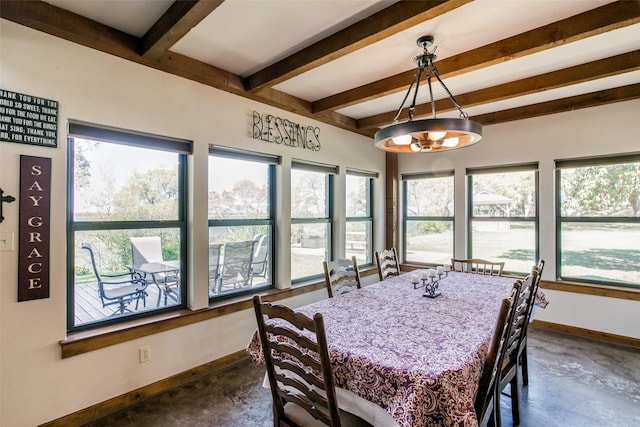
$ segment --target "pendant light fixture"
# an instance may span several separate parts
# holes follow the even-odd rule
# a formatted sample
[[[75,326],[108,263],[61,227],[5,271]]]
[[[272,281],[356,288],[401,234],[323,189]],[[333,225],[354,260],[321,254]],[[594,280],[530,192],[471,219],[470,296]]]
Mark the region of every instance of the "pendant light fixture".
[[[462,109],[441,79],[434,63],[436,56],[433,52],[429,52],[428,47],[433,44],[433,36],[428,35],[417,39],[417,45],[423,48],[423,53],[415,57],[414,61],[418,67],[414,77],[391,125],[381,129],[375,134],[374,139],[376,146],[386,151],[413,153],[442,151],[460,148],[477,143],[482,139],[482,127],[479,123],[469,119],[468,115]],[[440,83],[459,112],[461,118],[437,118],[436,114],[432,88],[432,80],[434,76]],[[432,113],[431,118],[413,120],[420,81],[423,75],[426,75],[430,96]],[[414,92],[411,104],[408,109],[408,121],[398,123],[399,116],[413,88]]]

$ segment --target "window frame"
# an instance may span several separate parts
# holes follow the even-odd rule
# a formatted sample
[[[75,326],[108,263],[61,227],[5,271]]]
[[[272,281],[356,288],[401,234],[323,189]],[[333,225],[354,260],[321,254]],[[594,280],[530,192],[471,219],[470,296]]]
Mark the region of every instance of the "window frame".
[[[268,175],[269,197],[268,218],[254,219],[215,219],[207,218],[208,222],[208,229],[214,227],[268,226],[271,230],[271,237],[269,240],[269,245],[268,270],[271,274],[271,282],[269,286],[252,287],[234,292],[229,292],[219,295],[214,296],[208,295],[209,302],[222,300],[240,295],[254,293],[258,290],[262,290],[274,288],[277,282],[275,264],[279,255],[275,252],[277,231],[275,217],[276,210],[275,205],[276,197],[277,193],[276,188],[276,167],[281,166],[281,157],[277,156],[260,153],[235,150],[230,148],[210,144],[208,156],[210,156],[263,163],[268,165]]]
[[[473,229],[472,225],[474,221],[481,222],[532,222],[534,225],[534,260],[532,260],[532,265],[536,263],[540,258],[540,231],[539,176],[539,163],[536,162],[509,165],[484,167],[474,168],[467,168],[465,172],[467,187],[467,238],[466,257],[471,258],[475,256],[472,251],[473,245]],[[477,175],[500,174],[514,172],[524,172],[526,171],[534,171],[534,198],[536,209],[536,213],[534,217],[516,216],[503,217],[473,216],[473,176]],[[515,275],[528,274],[528,272],[519,272],[504,270],[502,274],[513,274]]]
[[[635,153],[630,153],[588,157],[569,159],[558,159],[554,160],[555,165],[554,169],[555,175],[555,237],[556,251],[555,256],[556,266],[556,275],[558,279],[572,282],[593,284],[617,287],[617,288],[640,289],[640,283],[600,280],[593,278],[588,279],[562,275],[562,223],[609,223],[640,224],[640,217],[632,217],[580,216],[562,216],[562,198],[561,171],[565,169],[595,166],[601,166],[614,165],[628,163],[636,163],[640,162],[640,152]]]
[[[361,266],[368,266],[373,265],[373,246],[375,230],[374,229],[374,179],[380,175],[376,172],[368,172],[348,168],[346,171],[345,182],[349,175],[366,178],[368,179],[368,190],[367,199],[368,213],[364,216],[354,216],[350,217],[346,215],[346,191],[345,194],[345,245],[344,249],[346,254],[346,223],[353,222],[359,222],[368,223],[371,234],[367,236],[368,244],[371,249],[367,254],[367,258]]]
[[[302,161],[292,160],[291,167],[292,172],[295,169],[311,172],[320,172],[326,174],[326,208],[327,216],[316,218],[295,218],[291,214],[291,220],[290,227],[301,224],[327,224],[328,228],[327,235],[326,251],[328,260],[333,259],[334,253],[333,245],[334,239],[334,194],[335,176],[338,175],[339,170],[338,166],[327,165]],[[324,273],[320,273],[313,275],[295,278],[291,274],[291,284],[297,284],[310,281],[316,279],[322,278]],[[290,182],[290,192],[292,186]]]
[[[455,170],[442,171],[404,174],[401,175],[402,187],[402,241],[400,258],[405,262],[418,265],[436,266],[441,264],[435,263],[427,263],[418,261],[414,261],[407,258],[407,231],[408,227],[407,225],[409,221],[443,221],[451,222],[452,236],[452,252],[451,257],[454,257],[455,251],[455,194],[456,190],[455,185]],[[452,216],[410,216],[408,210],[408,181],[415,180],[420,180],[440,178],[448,178],[449,176],[453,181],[453,187],[452,202],[454,207]]]
[[[109,325],[118,324],[167,312],[180,310],[187,307],[189,278],[187,269],[188,245],[187,211],[188,207],[187,192],[187,156],[192,154],[192,141],[155,135],[146,133],[69,120],[67,142],[67,203],[66,212],[67,264],[67,308],[66,312],[68,333],[94,329]],[[180,296],[180,303],[166,307],[161,307],[120,317],[108,317],[102,320],[81,325],[75,325],[75,233],[81,231],[160,229],[169,229],[178,228],[180,237],[180,273],[181,277]],[[75,195],[75,138],[170,152],[178,154],[178,218],[173,220],[89,221],[74,221]]]

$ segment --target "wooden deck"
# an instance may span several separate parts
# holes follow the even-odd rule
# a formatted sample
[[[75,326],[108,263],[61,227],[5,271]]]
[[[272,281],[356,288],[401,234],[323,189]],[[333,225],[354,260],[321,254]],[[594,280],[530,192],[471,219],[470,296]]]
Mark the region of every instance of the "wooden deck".
[[[103,320],[111,316],[121,316],[121,314],[115,314],[118,310],[118,305],[112,305],[105,308],[103,307],[99,297],[97,282],[89,282],[76,285],[75,292],[75,325],[81,325]],[[124,316],[134,313],[138,313],[153,310],[159,307],[165,307],[164,298],[163,296],[158,303],[159,290],[157,286],[153,284],[149,284],[147,288],[146,307],[141,299],[136,310],[136,302],[129,303],[127,307],[132,313],[126,312]],[[251,287],[262,287],[266,285],[264,277],[255,277]],[[166,306],[171,306],[178,305],[180,302],[168,297]],[[223,290],[224,294],[237,291],[235,288]]]

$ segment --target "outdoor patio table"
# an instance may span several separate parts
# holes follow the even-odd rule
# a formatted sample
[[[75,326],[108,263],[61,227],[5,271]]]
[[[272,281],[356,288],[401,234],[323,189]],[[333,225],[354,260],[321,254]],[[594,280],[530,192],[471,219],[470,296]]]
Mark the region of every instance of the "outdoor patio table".
[[[170,296],[178,300],[179,296],[172,288],[179,282],[178,274],[180,270],[180,260],[173,260],[168,261],[151,263],[145,263],[138,266],[131,265],[127,267],[132,271],[138,273],[144,278],[151,276],[153,282],[158,288],[160,292],[159,292],[157,305],[159,306],[163,293],[164,295],[164,304],[167,305],[167,297]]]
[[[391,422],[376,421],[376,425],[396,425],[404,427],[449,426],[477,426],[474,402],[482,367],[499,312],[501,300],[508,297],[514,278],[450,272],[439,284],[441,295],[435,298],[423,297],[424,287],[416,289],[410,279],[413,274],[421,274],[418,270],[366,286],[358,290],[295,309],[310,316],[317,312],[323,313],[330,356],[338,393],[339,404],[343,407],[340,391],[345,390],[349,396],[354,396],[355,405],[344,408],[366,419],[381,407]],[[256,331],[246,349],[256,366],[264,362],[259,337]]]

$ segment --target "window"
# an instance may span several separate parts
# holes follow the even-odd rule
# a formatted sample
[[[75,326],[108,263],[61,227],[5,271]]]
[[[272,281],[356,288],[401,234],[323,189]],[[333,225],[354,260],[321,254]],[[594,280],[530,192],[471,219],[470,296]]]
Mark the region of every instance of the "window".
[[[356,257],[358,264],[370,264],[373,262],[372,251],[373,238],[372,234],[373,226],[373,208],[372,204],[373,196],[373,179],[378,174],[357,171],[353,170],[347,170],[346,178],[345,207],[346,214],[345,243],[345,254],[347,258]]]
[[[292,162],[291,179],[291,278],[294,283],[315,278],[322,277],[323,273],[322,261],[332,259],[332,217],[333,175],[337,173],[338,168],[334,167],[296,162]]]
[[[527,274],[539,258],[538,237],[538,164],[530,164],[478,169],[467,169],[468,183],[468,237],[470,257],[505,262],[505,273]]]
[[[280,162],[279,157],[230,150],[212,146],[210,150],[208,172],[209,264],[209,295],[210,299],[246,292],[251,292],[258,288],[271,287],[274,282],[273,272],[274,252],[274,230],[275,168]]]
[[[438,264],[449,264],[454,252],[453,244],[454,240],[453,230],[454,220],[454,175],[452,171],[437,173],[430,173],[402,176],[404,202],[403,219],[404,241],[402,258],[407,262]]]
[[[557,274],[561,279],[633,287],[640,287],[640,180],[640,154],[614,157],[556,161],[557,231]]]
[[[69,122],[68,163],[69,196],[68,215],[68,263],[70,271],[68,285],[68,330],[78,330],[186,306],[186,232],[185,209],[186,155],[191,152],[191,142],[89,125],[77,122]]]

